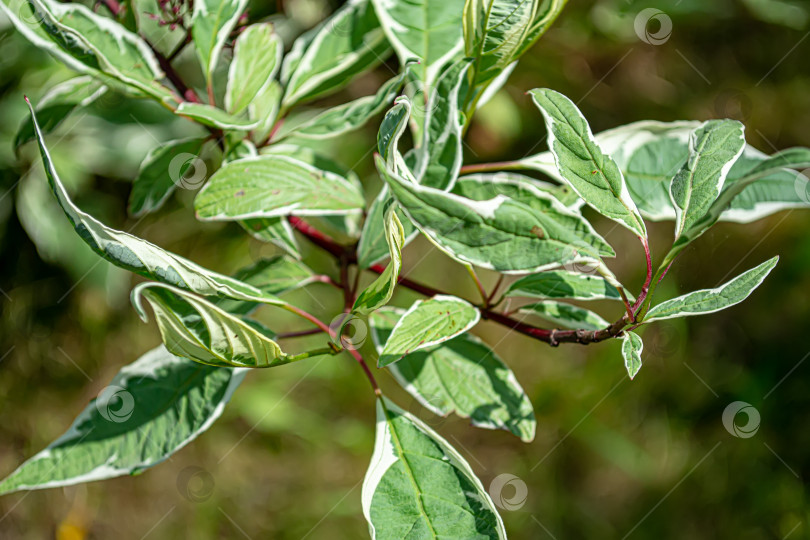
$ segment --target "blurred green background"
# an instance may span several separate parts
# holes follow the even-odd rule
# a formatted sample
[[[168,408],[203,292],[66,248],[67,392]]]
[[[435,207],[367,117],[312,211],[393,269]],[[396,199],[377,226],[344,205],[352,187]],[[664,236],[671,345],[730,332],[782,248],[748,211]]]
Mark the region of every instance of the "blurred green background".
[[[749,225],[720,224],[694,244],[662,283],[660,298],[714,285],[779,253],[783,259],[765,283],[746,303],[714,315],[659,323],[644,331],[644,367],[634,382],[627,379],[617,343],[553,348],[485,322],[475,329],[514,370],[536,407],[537,440],[526,445],[507,433],[474,429],[458,418],[440,419],[421,409],[387,374],[379,373],[382,386],[400,405],[422,417],[462,451],[486,486],[503,473],[517,477],[494,499],[509,509],[501,511],[511,538],[810,539],[810,506],[804,480],[810,475],[809,371],[810,297],[810,212],[795,209]],[[205,538],[354,539],[368,536],[360,505],[360,484],[373,448],[373,397],[359,369],[346,354],[252,374],[211,430],[163,464],[141,475],[75,487],[11,495],[0,498],[0,538]],[[513,159],[544,149],[542,119],[524,92],[539,85],[557,89],[577,101],[596,131],[643,119],[674,120],[731,117],[746,122],[748,142],[767,152],[796,145],[810,146],[810,5],[776,0],[679,0],[652,2],[572,0],[554,28],[524,57],[505,89],[477,115],[468,136],[467,163]],[[51,85],[72,75],[3,24],[0,29],[0,219],[2,333],[0,343],[0,473],[4,476],[63,432],[120,368],[160,342],[155,326],[141,323],[127,301],[133,277],[97,258],[77,238],[49,194],[34,146],[28,144],[15,153],[12,139],[25,114],[23,93],[37,101]],[[276,249],[249,239],[236,227],[196,223],[191,208],[192,192],[179,192],[161,213],[136,221],[125,215],[129,184],[146,152],[157,143],[191,132],[192,125],[153,106],[109,95],[77,114],[48,138],[58,167],[82,208],[103,220],[226,274]],[[420,240],[406,250],[404,274],[474,300],[477,295],[464,270]],[[644,276],[643,254],[633,236],[593,217],[621,255],[610,265],[625,284],[638,291]],[[372,197],[379,185],[368,156],[377,126],[371,125],[360,135],[342,138],[328,150],[359,173]],[[737,439],[722,427],[722,412],[733,401],[750,402],[762,416],[755,436]],[[672,36],[659,46],[640,41],[632,25],[639,11],[655,6],[672,20]],[[312,285],[292,298],[325,318],[341,309],[341,298],[325,285]],[[289,0],[282,5],[303,29],[336,7],[324,1]],[[383,66],[318,106],[369,94],[390,75]],[[660,260],[671,241],[671,223],[652,225],[653,254]],[[268,308],[261,317],[278,332],[307,327]],[[307,246],[305,258],[315,269],[335,275],[331,261]],[[252,19],[272,15],[277,6],[252,1]],[[400,290],[393,303],[406,307],[419,296]],[[602,311],[609,318],[620,315],[610,304]]]

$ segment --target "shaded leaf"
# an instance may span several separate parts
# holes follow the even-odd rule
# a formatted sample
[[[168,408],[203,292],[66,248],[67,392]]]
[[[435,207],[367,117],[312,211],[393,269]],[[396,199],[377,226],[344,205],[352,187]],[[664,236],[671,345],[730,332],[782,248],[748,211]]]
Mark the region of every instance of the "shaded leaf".
[[[226,130],[235,130],[248,131],[258,126],[260,122],[248,118],[240,117],[231,114],[221,109],[206,104],[187,102],[182,102],[176,109],[176,114],[186,117],[201,124]]]
[[[42,98],[38,104],[36,110],[42,132],[46,134],[51,132],[59,126],[65,118],[69,116],[75,109],[87,106],[106,92],[107,88],[96,79],[89,76],[79,76],[60,83],[50,89]],[[16,134],[14,143],[15,147],[32,140],[36,137],[31,117],[29,115],[23,122]]]
[[[526,276],[519,279],[510,285],[504,294],[508,297],[520,296],[534,298],[564,298],[582,300],[612,299],[622,301],[621,296],[618,289],[599,276],[560,270],[552,270]]]
[[[300,288],[314,281],[314,275],[311,269],[302,263],[284,256],[277,256],[271,258],[261,259],[253,264],[243,268],[235,273],[234,278],[255,287],[264,293],[275,295]],[[217,301],[216,305],[232,314],[246,315],[262,305],[256,302],[242,301],[224,298]]]
[[[136,217],[159,210],[179,184],[183,188],[189,189],[197,187],[204,181],[206,172],[204,162],[198,157],[206,139],[185,139],[165,143],[151,150],[144,159],[132,186],[128,203],[128,210],[131,215]]]
[[[405,232],[395,213],[395,203],[391,201],[388,209],[384,211],[385,235],[389,250],[390,261],[384,272],[359,294],[352,308],[353,312],[366,315],[387,304],[394,293],[402,263],[401,251],[405,241]]]
[[[282,217],[274,217],[272,218],[260,218],[250,219],[238,222],[250,235],[258,240],[274,244],[296,259],[301,259],[300,250],[292,228],[286,218]]]
[[[610,323],[597,314],[589,310],[576,306],[554,301],[544,301],[519,307],[519,313],[535,315],[551,323],[567,329],[575,329],[598,330],[608,327]]]

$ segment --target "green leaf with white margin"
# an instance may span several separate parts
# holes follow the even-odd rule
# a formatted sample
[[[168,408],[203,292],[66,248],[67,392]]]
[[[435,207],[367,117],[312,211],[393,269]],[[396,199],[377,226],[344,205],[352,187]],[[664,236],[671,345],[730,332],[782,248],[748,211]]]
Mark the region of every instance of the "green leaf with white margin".
[[[351,311],[362,315],[367,315],[388,303],[394,293],[402,263],[401,251],[405,240],[405,233],[395,211],[396,203],[389,201],[388,206],[384,213],[385,235],[389,249],[390,260],[384,272],[359,294]]]
[[[560,270],[553,270],[534,274],[523,277],[511,284],[504,294],[508,297],[553,298],[562,298],[582,300],[600,300],[605,299],[622,300],[619,291],[605,279],[599,276]]]
[[[165,104],[178,99],[168,88],[157,82],[165,76],[146,41],[111,19],[98,15],[83,5],[75,3],[61,3],[50,0],[28,0],[34,10],[32,14],[60,50],[88,68],[89,73],[100,72],[126,86],[152,97]],[[87,73],[88,69],[81,70]]]
[[[191,20],[191,32],[195,46],[206,81],[210,86],[213,73],[219,60],[220,53],[249,0],[195,0],[194,9]]]
[[[686,163],[689,152],[688,144],[691,132],[700,126],[699,122],[674,122],[640,121],[595,134],[595,139],[602,149],[616,161],[623,173],[630,193],[644,218],[655,221],[674,220],[675,213],[668,188],[674,175]],[[784,209],[808,206],[808,198],[802,186],[797,186],[797,173],[790,169],[805,169],[810,167],[810,149],[795,147],[770,156],[747,144],[744,150],[729,172],[721,194],[701,223],[720,213],[717,220],[741,223],[749,223]],[[561,182],[565,181],[554,168],[553,157],[550,152],[544,152],[519,161],[521,166],[539,171]]]
[[[266,259],[260,259],[255,263],[241,269],[234,274],[234,278],[253,286],[265,293],[277,295],[303,287],[315,281],[315,277],[311,269],[299,261],[283,256],[277,256]],[[262,304],[260,303],[223,298],[216,301],[216,305],[232,314],[243,315],[248,315]]]
[[[463,54],[463,39],[461,21],[461,16],[464,6],[464,0],[416,0],[405,2],[394,0],[373,0],[374,7],[379,17],[380,22],[402,65],[415,59],[420,63],[412,70],[427,89],[432,87],[440,69],[453,59]]]
[[[248,370],[210,367],[170,354],[162,345],[146,353],[133,363],[124,367],[91,403],[79,415],[66,433],[24,463],[0,484],[0,493],[68,486],[86,482],[137,474],[164,461],[209,428],[221,413]]]
[[[485,88],[509,67],[539,39],[553,23],[565,5],[566,0],[469,0],[464,7],[464,36],[466,55],[475,59],[472,86]]]
[[[746,299],[764,280],[778,262],[780,257],[776,256],[736,277],[730,281],[716,288],[696,291],[663,302],[650,309],[643,319],[644,323],[665,319],[713,313],[735,305]]]
[[[676,238],[706,214],[709,208],[721,192],[727,175],[734,163],[742,153],[745,146],[744,127],[740,122],[729,120],[712,120],[703,124],[690,135],[689,144],[689,158],[682,168],[676,173],[670,186],[670,192],[676,212]]]
[[[625,331],[623,335],[621,349],[626,369],[631,380],[637,375],[642,366],[642,361],[641,356],[643,349],[643,343],[640,337],[632,331]]]
[[[783,200],[776,204],[783,208],[784,200],[794,199],[793,205],[808,206],[808,179],[804,174],[793,172],[785,167],[798,168],[810,166],[810,149],[802,148],[793,148],[779,152],[768,158],[760,160],[754,167],[748,168],[743,176],[727,183],[724,189],[702,217],[696,221],[676,239],[671,254],[677,253],[689,243],[701,235],[725,215],[734,210],[734,203],[744,204],[746,199],[740,200],[741,196],[757,197],[755,190],[762,181],[770,181],[777,185],[781,184],[783,191],[792,184],[793,194],[786,197],[779,197]],[[764,188],[767,194],[773,194],[773,188],[765,184]]]
[[[575,329],[598,330],[608,327],[610,323],[597,314],[589,310],[569,304],[548,300],[519,307],[518,313],[535,315],[551,323],[567,329]]]
[[[282,352],[277,343],[253,325],[233,315],[203,298],[170,286],[153,282],[144,282],[135,287],[131,294],[132,303],[142,320],[147,323],[148,317],[142,303],[144,297],[153,309],[164,344],[170,353],[208,365],[225,367],[266,368],[282,365],[306,358],[306,354],[290,356]]]
[[[372,539],[423,538],[506,539],[506,532],[492,500],[464,458],[438,434],[418,419],[395,405],[386,398],[382,397],[377,399],[377,415],[375,449],[362,486],[362,505]]]
[[[507,430],[528,443],[534,439],[536,422],[530,400],[511,371],[486,344],[471,334],[463,334],[435,347],[409,354],[388,368],[399,384],[425,407],[441,417],[454,413],[463,418],[470,418],[472,425],[480,428]],[[386,307],[373,313],[369,318],[373,340],[378,351],[381,351],[395,325],[404,313],[403,309]]]
[[[248,107],[249,119],[259,122],[252,131],[253,140],[260,145],[266,142],[270,136],[275,125],[280,108],[283,89],[277,81],[272,81],[269,85],[258,94]]]
[[[183,102],[176,108],[175,113],[207,126],[218,128],[225,130],[248,131],[258,126],[260,121],[233,115],[221,109],[206,104],[187,102]]]
[[[106,92],[107,88],[102,83],[90,76],[80,76],[65,81],[54,86],[42,97],[37,106],[37,113],[42,131],[46,134],[51,132],[55,129],[77,108],[84,107],[93,102]],[[19,146],[35,138],[33,123],[29,115],[24,121],[18,130],[15,137],[14,146]]]
[[[536,194],[537,190],[550,194],[568,208],[577,211],[585,202],[567,185],[556,185],[511,172],[500,172],[496,173],[470,174],[459,178],[450,192],[474,200],[489,200],[499,195],[503,195],[518,202],[543,210],[543,206],[539,204]]]
[[[238,114],[245,110],[272,82],[281,64],[283,44],[279,36],[275,33],[272,23],[259,23],[248,26],[239,36],[234,43],[234,56],[229,68],[225,97],[225,109],[232,114]]]
[[[260,218],[244,220],[238,222],[252,237],[260,241],[274,244],[296,259],[301,259],[300,249],[292,228],[286,218],[282,217],[275,217],[273,218]]]
[[[46,174],[55,197],[78,234],[95,252],[108,261],[131,272],[203,295],[214,296],[226,296],[232,298],[281,305],[283,301],[272,295],[268,295],[251,286],[229,277],[208,270],[188,260],[125,232],[109,228],[88,214],[84,213],[73,204],[59,178],[53,162],[44,142],[32,106],[29,104]]]
[[[329,109],[296,127],[287,133],[286,137],[300,137],[310,139],[325,139],[332,138],[362,127],[373,116],[379,113],[395,99],[402,85],[406,73],[404,72],[382,85],[376,94],[372,96],[365,96],[344,104]]]
[[[622,173],[613,159],[602,151],[595,141],[591,129],[586,120],[574,103],[560,93],[547,89],[535,89],[529,93],[545,118],[548,135],[548,143],[554,157],[557,168],[565,179],[586,203],[605,216],[623,225],[641,237],[646,239],[646,228],[636,206],[629,193]]]
[[[464,300],[453,296],[438,295],[426,300],[417,300],[405,313],[393,329],[389,338],[379,355],[378,367],[382,368],[398,361],[408,354],[437,345],[466,332],[478,323],[481,314],[476,307]]]
[[[138,217],[156,211],[162,207],[165,202],[178,186],[185,189],[195,189],[205,180],[206,166],[199,156],[206,139],[195,138],[167,142],[151,150],[144,159],[133,183],[128,202],[128,210],[131,216]]]
[[[425,120],[425,128],[420,146],[416,151],[416,161],[413,172],[419,183],[426,186],[449,191],[458,177],[463,157],[462,138],[466,119],[460,112],[460,103],[463,99],[462,89],[466,90],[468,72],[470,65],[470,59],[463,59],[451,64],[441,72],[434,88],[430,91]]]
[[[234,220],[277,217],[292,214],[301,216],[312,215],[334,215],[360,212],[366,203],[358,187],[346,178],[332,172],[319,169],[309,164],[289,156],[269,154],[229,163],[218,170],[198,194],[194,203],[198,217],[203,220]]]
[[[432,241],[441,249],[456,260],[505,273],[527,273],[552,268],[567,263],[598,261],[600,256],[614,256],[614,252],[581,215],[565,207],[552,196],[537,190],[537,207],[545,207],[545,212],[510,199],[502,194],[485,201],[477,201],[410,182],[389,170],[377,157],[377,168],[410,220]]]
[[[349,0],[328,19],[317,27],[298,38],[285,58],[281,74],[281,81],[286,88],[282,103],[285,110],[298,103],[310,100],[338,90],[348,84],[353,77],[373,67],[385,59],[390,52],[390,47],[369,0]]]

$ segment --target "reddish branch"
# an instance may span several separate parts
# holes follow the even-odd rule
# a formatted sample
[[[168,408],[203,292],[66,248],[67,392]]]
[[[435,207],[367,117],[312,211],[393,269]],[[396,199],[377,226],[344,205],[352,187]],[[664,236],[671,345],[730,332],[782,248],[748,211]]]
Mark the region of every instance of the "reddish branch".
[[[632,318],[627,314],[617,321],[604,329],[596,330],[587,330],[583,329],[573,330],[545,329],[536,327],[484,306],[479,306],[482,318],[492,321],[535,339],[557,346],[561,343],[576,343],[584,345],[609,339],[618,336],[632,322]],[[305,236],[313,243],[339,259],[356,262],[356,246],[342,246],[325,234],[310,225],[300,218],[291,216],[287,219],[293,227]],[[417,282],[401,275],[398,279],[398,284],[426,296],[433,296],[447,293],[426,285]],[[380,275],[384,272],[385,266],[377,264],[372,266],[367,269]]]

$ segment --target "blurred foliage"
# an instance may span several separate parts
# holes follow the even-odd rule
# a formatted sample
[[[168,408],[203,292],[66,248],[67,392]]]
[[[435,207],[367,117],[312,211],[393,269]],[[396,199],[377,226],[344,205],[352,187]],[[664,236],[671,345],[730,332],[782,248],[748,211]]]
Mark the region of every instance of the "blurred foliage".
[[[788,210],[751,226],[719,225],[688,249],[662,285],[662,296],[718,285],[732,260],[737,272],[780,252],[783,260],[765,284],[744,304],[712,316],[665,322],[645,330],[644,368],[633,383],[626,379],[616,344],[552,348],[484,322],[477,330],[513,368],[532,399],[538,419],[538,438],[527,446],[509,434],[472,429],[463,420],[434,418],[382,375],[384,389],[458,445],[486,486],[501,473],[514,474],[529,487],[525,506],[502,513],[511,538],[810,539],[810,507],[804,481],[810,474],[808,412],[808,347],[803,340],[810,318],[810,213]],[[0,538],[363,538],[368,533],[360,511],[360,485],[373,445],[373,399],[357,367],[343,354],[252,374],[214,428],[166,463],[137,479],[123,478],[71,488],[19,494],[0,498]],[[504,90],[477,114],[466,147],[468,162],[518,158],[544,148],[542,120],[523,92],[540,85],[555,88],[576,100],[596,131],[642,119],[674,120],[731,117],[746,122],[748,140],[765,151],[810,143],[809,12],[806,2],[775,0],[572,1],[557,24],[521,62]],[[2,329],[0,336],[0,468],[5,474],[61,433],[118,369],[158,343],[156,328],[141,324],[126,301],[131,277],[94,256],[72,233],[48,192],[35,149],[30,143],[15,153],[12,139],[25,114],[24,93],[36,102],[48,87],[71,74],[0,23],[0,222]],[[107,222],[225,273],[276,250],[245,237],[237,227],[197,223],[191,209],[192,192],[180,192],[160,214],[135,221],[126,217],[126,198],[140,161],[155,142],[188,135],[192,126],[148,103],[128,101],[111,93],[77,114],[48,138],[54,157],[79,206]],[[462,268],[419,240],[406,251],[404,273],[471,299],[476,295]],[[376,128],[370,125],[363,136],[338,139],[329,152],[361,175],[370,198],[379,187],[369,157]],[[610,263],[622,281],[636,288],[643,282],[643,256],[631,234],[600,224],[617,252],[637,255]],[[748,440],[731,436],[720,422],[724,408],[736,399],[750,403],[762,413],[760,430]],[[658,47],[639,40],[633,21],[643,8],[656,8],[672,20],[672,36]],[[335,8],[324,1],[285,1],[292,23],[283,27],[291,38]],[[340,298],[326,285],[295,293],[301,306],[339,311]],[[334,102],[371,93],[388,75],[385,66],[349,86]],[[280,332],[299,329],[299,323],[267,311],[264,321]],[[671,224],[652,225],[652,247],[668,245]],[[252,18],[275,17],[273,4],[253,1]],[[315,269],[335,274],[322,254],[305,247]],[[418,296],[403,290],[393,303],[406,306]]]

